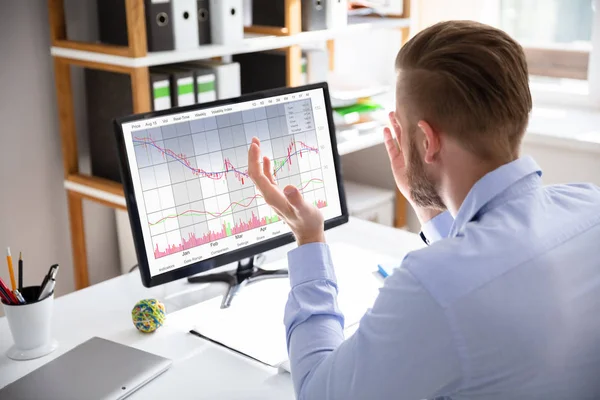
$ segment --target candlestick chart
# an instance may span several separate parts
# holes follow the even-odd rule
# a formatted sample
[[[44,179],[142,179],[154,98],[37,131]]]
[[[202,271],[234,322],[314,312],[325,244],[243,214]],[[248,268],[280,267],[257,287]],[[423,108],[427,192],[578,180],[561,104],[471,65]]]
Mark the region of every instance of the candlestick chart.
[[[267,205],[248,175],[247,153],[253,136],[260,137],[262,154],[271,160],[272,173],[279,187],[290,185],[297,186],[306,200],[320,208],[327,207],[319,148],[309,99],[301,101],[183,122],[158,128],[137,130],[132,133],[135,156],[155,259],[211,243],[230,236],[242,237],[243,233],[275,223],[281,223],[279,216]]]

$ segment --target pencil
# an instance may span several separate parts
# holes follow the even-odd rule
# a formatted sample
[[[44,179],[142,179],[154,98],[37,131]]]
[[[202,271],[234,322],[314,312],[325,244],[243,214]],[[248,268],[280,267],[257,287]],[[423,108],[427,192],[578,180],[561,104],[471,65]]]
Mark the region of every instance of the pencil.
[[[12,258],[10,250],[10,247],[7,247],[7,261],[11,284],[11,289],[13,290],[17,289],[17,288],[13,266]]]
[[[23,266],[22,253],[20,252],[18,264],[18,290],[21,291],[22,291],[23,285]]]

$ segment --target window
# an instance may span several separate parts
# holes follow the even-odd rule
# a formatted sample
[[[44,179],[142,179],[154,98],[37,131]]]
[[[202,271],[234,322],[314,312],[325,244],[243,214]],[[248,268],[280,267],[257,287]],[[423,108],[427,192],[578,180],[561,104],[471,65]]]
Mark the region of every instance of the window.
[[[600,50],[600,13],[596,11],[600,4],[600,0],[487,0],[489,5],[487,19],[508,33],[522,44],[527,58],[531,79],[532,92],[536,103],[555,104],[600,108],[600,65],[598,61]]]
[[[593,0],[501,0],[500,27],[516,39],[524,46],[531,75],[559,78],[566,78],[582,80],[587,80],[592,35],[593,15]]]
[[[570,107],[585,107],[600,110],[600,0],[414,0],[416,11],[412,27],[415,32],[440,21],[454,19],[463,19],[476,20],[503,29],[523,45],[527,58],[530,75],[530,85],[535,105],[556,105]]]

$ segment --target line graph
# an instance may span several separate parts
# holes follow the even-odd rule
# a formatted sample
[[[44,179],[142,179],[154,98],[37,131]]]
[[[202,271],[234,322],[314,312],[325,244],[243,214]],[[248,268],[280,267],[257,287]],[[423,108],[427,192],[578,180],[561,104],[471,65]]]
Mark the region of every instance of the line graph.
[[[278,215],[268,206],[247,175],[247,152],[253,136],[257,136],[261,141],[261,150],[272,162],[272,172],[278,186],[294,185],[299,188],[307,201],[320,208],[327,208],[327,202],[320,150],[313,118],[311,100],[304,99],[275,106],[259,107],[254,110],[182,122],[154,129],[144,129],[132,132],[133,148],[143,195],[147,224],[152,240],[152,248],[156,259],[204,245],[217,246],[220,240],[234,236],[243,243],[245,233],[256,230],[256,237],[262,238],[264,226],[281,222]]]
[[[255,200],[264,197],[260,194],[256,194],[256,195],[242,200],[242,202],[232,202],[228,207],[221,211],[212,212],[204,210],[196,210],[190,209],[178,214],[174,214],[166,216],[154,222],[149,222],[149,226],[154,226],[165,221],[166,220],[180,217],[184,215],[208,215],[215,218],[234,212],[236,206],[244,208],[250,207]],[[301,192],[313,183],[320,183],[322,186],[323,180],[318,178],[313,178],[307,182],[304,186],[298,188]],[[321,208],[327,205],[323,203],[315,203],[316,206]]]
[[[234,166],[229,159],[224,159],[224,165],[222,170],[216,171],[206,171],[200,168],[193,167],[185,154],[181,153],[177,154],[171,149],[164,148],[158,145],[155,140],[150,137],[134,137],[132,142],[144,145],[150,145],[162,153],[164,157],[169,157],[177,161],[190,170],[194,174],[212,179],[222,179],[226,173],[231,172],[235,174],[236,179],[240,180],[243,184],[245,178],[249,178],[247,170],[242,170]],[[287,156],[280,160],[272,160],[274,166],[273,175],[276,176],[278,171],[282,169],[287,164],[292,164],[292,157],[298,155],[302,157],[303,153],[310,152],[318,153],[318,149],[310,146],[300,141],[296,141],[292,140],[287,149]]]

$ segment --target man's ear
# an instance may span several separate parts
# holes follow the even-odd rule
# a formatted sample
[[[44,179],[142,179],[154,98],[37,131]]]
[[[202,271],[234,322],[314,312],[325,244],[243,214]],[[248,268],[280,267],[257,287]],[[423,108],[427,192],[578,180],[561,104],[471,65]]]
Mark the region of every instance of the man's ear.
[[[423,120],[421,120],[417,125],[423,133],[424,161],[429,164],[434,162],[441,149],[440,133],[436,131],[432,128],[430,124]]]

